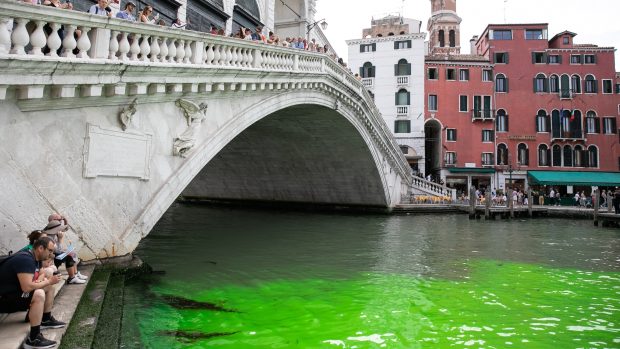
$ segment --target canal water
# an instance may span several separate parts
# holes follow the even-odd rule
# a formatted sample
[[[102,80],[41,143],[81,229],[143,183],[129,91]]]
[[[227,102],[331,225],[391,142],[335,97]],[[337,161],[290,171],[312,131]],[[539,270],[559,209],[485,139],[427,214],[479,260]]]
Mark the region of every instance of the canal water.
[[[590,220],[554,219],[471,221],[464,215],[413,215],[403,216],[303,213],[220,208],[174,204],[140,246],[136,253],[159,273],[128,282],[125,289],[122,348],[536,348],[620,348],[620,231],[593,227]]]

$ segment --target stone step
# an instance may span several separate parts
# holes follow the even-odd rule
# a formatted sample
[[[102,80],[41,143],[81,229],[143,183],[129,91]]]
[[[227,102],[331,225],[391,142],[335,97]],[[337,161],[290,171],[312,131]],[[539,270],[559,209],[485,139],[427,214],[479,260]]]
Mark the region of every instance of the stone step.
[[[117,272],[111,274],[100,313],[98,317],[97,326],[91,348],[94,349],[100,349],[119,348],[121,330],[125,282],[125,277],[124,273]]]

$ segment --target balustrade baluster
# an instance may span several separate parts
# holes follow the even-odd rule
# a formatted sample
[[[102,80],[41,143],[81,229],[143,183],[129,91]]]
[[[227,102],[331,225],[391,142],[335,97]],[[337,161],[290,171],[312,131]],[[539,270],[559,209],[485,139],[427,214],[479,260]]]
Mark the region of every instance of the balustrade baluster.
[[[185,40],[180,40],[179,44],[177,48],[176,55],[176,62],[181,63],[183,63],[183,59],[185,55],[185,50],[184,46]]]
[[[129,60],[128,59],[127,53],[128,54],[130,49],[130,45],[128,39],[128,33],[124,31],[121,35],[121,40],[119,43],[119,54],[120,52],[119,59],[123,61]]]
[[[148,55],[151,51],[151,47],[149,43],[149,41],[150,36],[146,35],[142,38],[142,42],[140,44],[140,57],[142,61],[148,61],[149,59]]]
[[[88,53],[89,48],[90,50],[91,44],[90,39],[88,35],[88,31],[89,32],[91,28],[89,27],[81,27],[81,33],[80,37],[77,42],[77,47],[79,51],[77,57],[80,58],[89,58]]]
[[[168,57],[167,62],[174,62],[177,52],[175,43],[177,39],[171,38],[168,46]]]
[[[111,30],[111,35],[109,45],[109,54],[108,59],[113,60],[117,60],[117,52],[119,51],[119,47],[118,36],[119,32],[114,30],[112,32]],[[48,39],[48,47],[49,45],[49,37]]]
[[[224,66],[226,61],[226,46],[222,45],[220,47],[220,55],[219,64],[220,66]]]
[[[159,46],[160,47],[159,60],[157,61],[161,62],[165,62],[167,61],[168,51],[168,46],[167,41],[168,39],[164,37],[162,37],[161,40],[161,42]]]
[[[0,17],[0,54],[5,54],[9,52],[11,44],[10,31],[9,33],[8,27],[9,19],[5,17]]]
[[[29,36],[27,31],[26,26],[29,20],[24,18],[19,18],[15,20],[17,23],[16,27],[13,30],[11,36],[11,41],[13,45],[12,49],[10,51],[11,54],[24,55],[26,54],[25,50],[25,46],[29,44]]]
[[[212,63],[214,65],[219,65],[220,55],[220,46],[218,45],[214,45],[213,52],[214,50],[214,57]]]
[[[233,66],[237,66],[238,65],[238,61],[237,61],[239,57],[238,58],[237,51],[238,47],[232,47],[231,52],[231,61]]]
[[[208,66],[209,65],[213,64],[214,58],[215,60],[215,55],[213,47],[214,47],[213,45],[209,44],[206,50],[206,58],[205,62]]]
[[[132,40],[130,48],[131,56],[130,55],[130,60],[134,61],[138,61],[138,56],[140,52],[140,47],[139,43],[141,36],[141,34],[132,34]]]
[[[188,40],[185,45],[185,56],[183,62],[186,63],[191,63],[192,52],[191,45],[191,41]]]
[[[232,49],[229,45],[226,50],[226,65],[232,65]]]
[[[74,34],[76,27],[75,25],[67,24],[65,27],[65,33],[64,31],[65,36],[62,42],[63,49],[62,53],[62,57],[75,58],[75,53],[74,55],[73,50],[77,47],[77,43],[74,37]]]
[[[43,56],[42,48],[46,45],[46,39],[45,34],[43,30],[43,26],[47,23],[40,20],[35,21],[36,28],[30,36],[30,43],[32,47],[29,54],[37,56]]]
[[[158,57],[161,51],[160,49],[159,42],[159,38],[158,36],[154,36],[151,40],[150,55],[150,61],[153,62],[157,62],[159,61],[159,57]]]

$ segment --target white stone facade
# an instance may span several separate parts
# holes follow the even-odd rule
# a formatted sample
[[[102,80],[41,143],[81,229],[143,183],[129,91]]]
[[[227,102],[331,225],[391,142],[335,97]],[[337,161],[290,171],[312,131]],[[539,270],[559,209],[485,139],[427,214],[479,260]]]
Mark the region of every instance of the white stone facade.
[[[348,40],[348,65],[354,73],[360,74],[360,69],[366,62],[370,62],[374,67],[375,78],[364,78],[363,82],[374,96],[375,103],[399,144],[410,147],[409,156],[417,154],[419,170],[424,173],[424,81],[424,75],[425,33],[418,32],[408,34],[368,38],[356,40]],[[410,75],[395,76],[395,66],[401,59],[405,59],[411,66]],[[395,95],[401,88],[409,92],[409,105],[396,106]],[[410,122],[410,133],[395,133],[395,124],[396,120],[405,120]],[[395,49],[395,42],[410,41],[412,47]],[[360,52],[360,45],[374,45],[375,50],[370,49],[369,52]]]

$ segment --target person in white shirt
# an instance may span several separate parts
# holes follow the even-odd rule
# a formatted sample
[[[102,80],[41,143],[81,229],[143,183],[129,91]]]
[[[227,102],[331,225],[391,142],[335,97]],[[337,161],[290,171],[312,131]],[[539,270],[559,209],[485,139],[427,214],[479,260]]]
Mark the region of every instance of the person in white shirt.
[[[108,8],[107,5],[108,4],[107,0],[99,0],[96,2],[98,3],[93,5],[89,8],[88,13],[97,15],[110,17],[112,16],[111,9]]]

